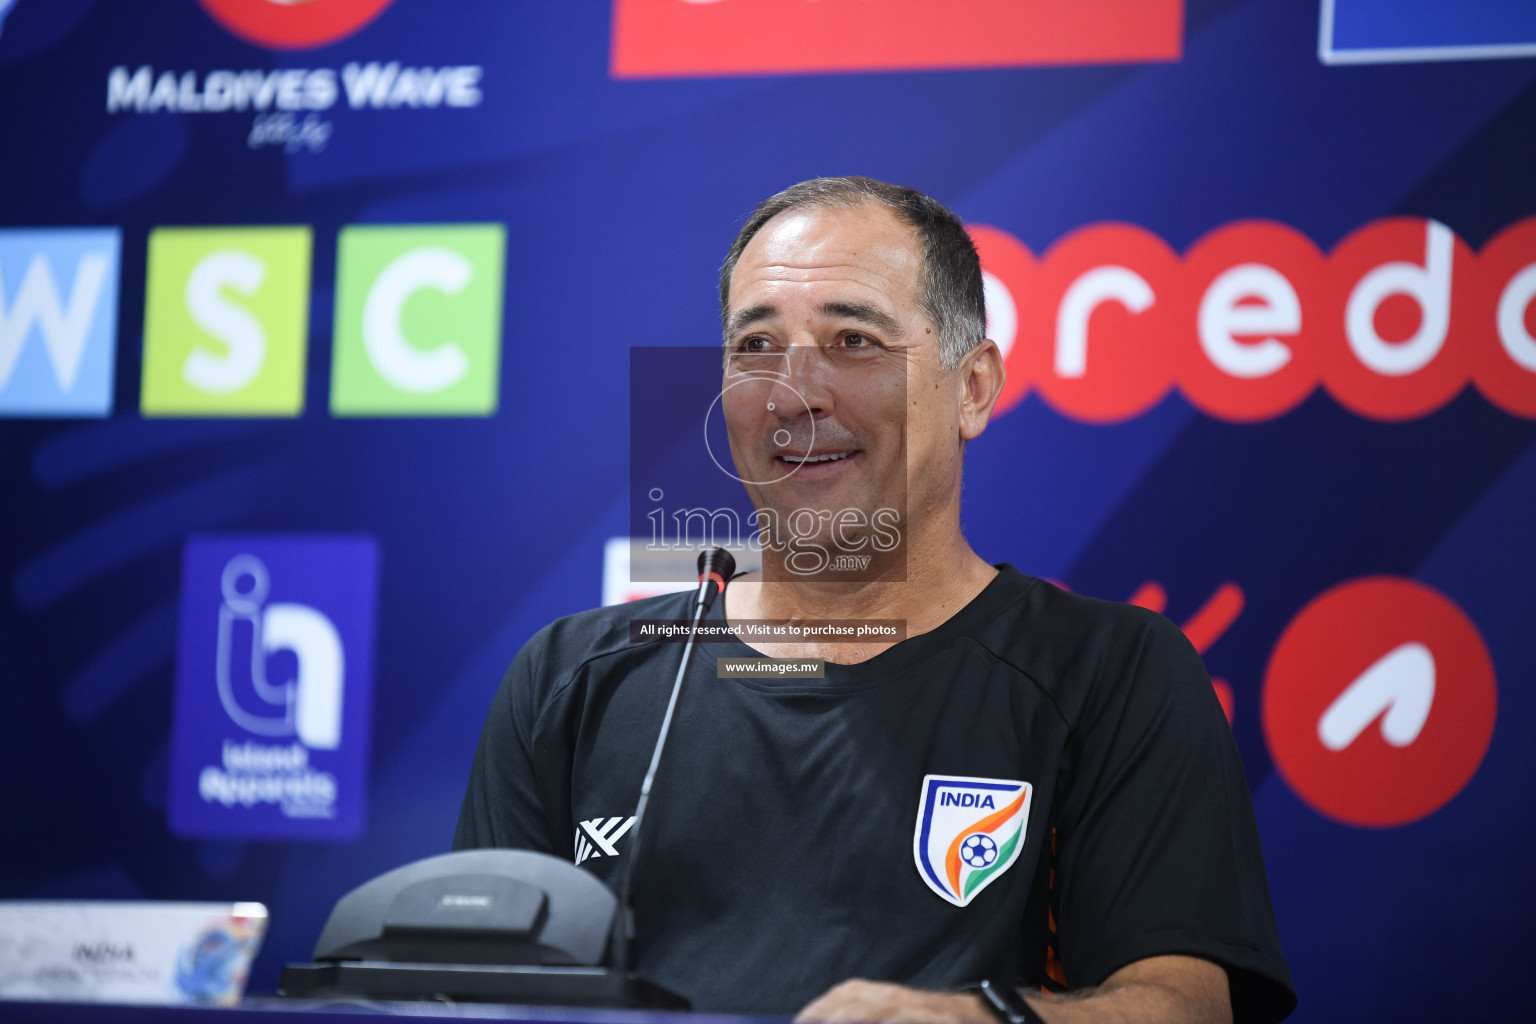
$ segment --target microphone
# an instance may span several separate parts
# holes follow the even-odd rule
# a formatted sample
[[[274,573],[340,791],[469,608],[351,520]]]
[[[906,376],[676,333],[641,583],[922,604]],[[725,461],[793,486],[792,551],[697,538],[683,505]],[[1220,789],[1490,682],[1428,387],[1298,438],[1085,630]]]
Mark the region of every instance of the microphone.
[[[691,603],[691,626],[663,720],[641,788],[629,837],[628,857],[621,879],[618,897],[618,912],[621,916],[620,941],[616,959],[619,972],[628,972],[632,966],[634,934],[632,879],[641,848],[642,829],[660,759],[668,738],[683,683],[694,655],[698,628],[717,596],[721,596],[735,572],[734,557],[724,548],[716,547],[702,551],[698,559],[699,585]]]
[[[348,893],[337,903],[316,946],[314,963],[286,965],[279,985],[282,995],[310,998],[443,998],[523,1004],[689,1009],[687,1000],[630,974],[634,940],[632,881],[653,783],[695,649],[700,623],[735,573],[735,559],[720,547],[699,556],[699,586],[690,603],[691,628],[638,800],[617,895],[586,871],[561,858],[521,850],[471,850],[425,859],[388,872]],[[460,901],[478,899],[469,920]]]

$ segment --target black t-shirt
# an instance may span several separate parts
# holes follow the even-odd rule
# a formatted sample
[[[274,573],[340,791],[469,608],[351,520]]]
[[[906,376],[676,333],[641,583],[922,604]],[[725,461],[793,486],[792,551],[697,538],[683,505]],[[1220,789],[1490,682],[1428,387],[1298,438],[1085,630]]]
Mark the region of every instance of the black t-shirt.
[[[717,679],[716,659],[758,655],[735,641],[700,645],[658,773],[634,882],[638,973],[690,998],[698,1011],[790,1014],[838,982],[858,976],[941,990],[984,978],[1041,986],[1052,976],[1072,988],[1091,987],[1132,961],[1159,954],[1195,954],[1227,967],[1237,1021],[1278,1021],[1295,1005],[1294,991],[1275,927],[1256,826],[1237,750],[1199,657],[1175,625],[1143,609],[1073,595],[1005,565],[982,593],[943,625],[856,665],[827,664],[825,680]],[[677,594],[581,613],[546,626],[518,654],[495,697],[478,748],[455,839],[455,848],[518,847],[569,857],[617,889],[629,824],[682,652],[681,644],[631,642],[631,619],[683,619],[689,595]]]

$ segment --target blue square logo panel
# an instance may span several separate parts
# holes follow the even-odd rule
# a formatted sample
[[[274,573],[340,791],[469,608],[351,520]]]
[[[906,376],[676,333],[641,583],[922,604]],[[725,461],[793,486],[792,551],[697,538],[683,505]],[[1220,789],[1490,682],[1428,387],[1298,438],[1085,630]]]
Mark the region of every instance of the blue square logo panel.
[[[1380,63],[1536,57],[1536,4],[1528,0],[1322,0],[1319,56],[1327,64]]]
[[[170,831],[182,837],[342,841],[359,838],[364,826],[372,697],[372,669],[378,566],[377,543],[365,536],[291,535],[223,535],[191,538],[183,553],[169,806]]]
[[[121,237],[119,230],[103,228],[0,231],[0,417],[104,417],[111,413],[116,342]]]

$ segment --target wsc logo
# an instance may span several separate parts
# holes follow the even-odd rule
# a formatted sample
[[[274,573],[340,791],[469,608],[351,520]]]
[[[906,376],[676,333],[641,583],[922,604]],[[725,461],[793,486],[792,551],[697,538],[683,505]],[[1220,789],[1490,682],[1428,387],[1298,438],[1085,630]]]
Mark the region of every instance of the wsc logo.
[[[362,831],[371,704],[371,669],[378,554],[374,540],[362,537],[239,536],[192,538],[184,550],[170,803],[170,829],[181,836],[316,839],[353,839]]]
[[[0,230],[0,416],[104,416],[111,412],[116,334],[120,233],[115,229]]]
[[[157,228],[150,233],[148,252],[141,407],[145,416],[297,416],[303,409],[312,236],[307,226],[231,228]]]
[[[400,415],[491,415],[498,405],[506,228],[500,224],[462,224],[458,225],[348,226],[339,236],[331,411],[337,416]]]
[[[924,779],[914,838],[914,854],[918,872],[930,889],[945,900],[961,908],[1011,867],[1018,857],[1024,844],[1032,791],[1030,783],[1011,780],[928,775]]]

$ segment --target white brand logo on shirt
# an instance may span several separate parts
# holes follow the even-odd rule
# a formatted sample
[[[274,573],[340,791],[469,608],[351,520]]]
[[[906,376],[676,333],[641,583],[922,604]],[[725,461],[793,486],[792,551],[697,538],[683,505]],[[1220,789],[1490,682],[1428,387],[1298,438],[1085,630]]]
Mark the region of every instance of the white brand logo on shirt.
[[[580,822],[575,834],[575,864],[579,865],[588,859],[605,856],[614,857],[619,855],[616,844],[633,826],[635,819],[631,817],[599,817]]]

